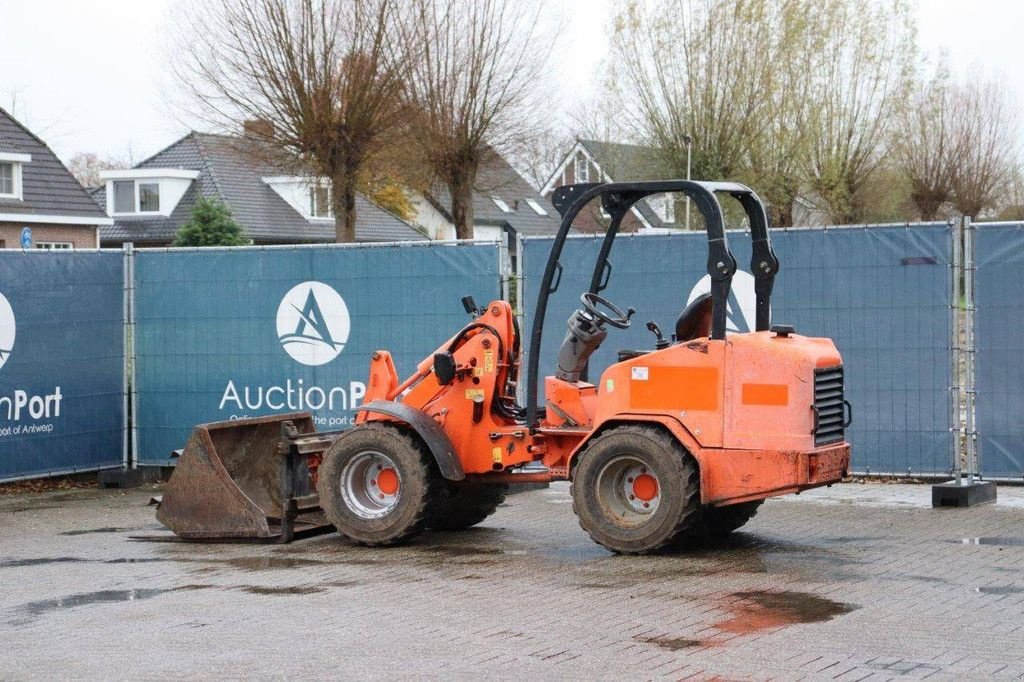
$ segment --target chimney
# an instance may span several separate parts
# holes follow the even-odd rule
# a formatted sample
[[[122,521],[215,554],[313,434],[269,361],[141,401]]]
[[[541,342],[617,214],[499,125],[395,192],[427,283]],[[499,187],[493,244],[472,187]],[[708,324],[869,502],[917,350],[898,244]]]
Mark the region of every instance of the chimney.
[[[272,123],[264,119],[250,119],[243,122],[243,131],[245,136],[259,139],[268,140],[274,136],[274,127]]]

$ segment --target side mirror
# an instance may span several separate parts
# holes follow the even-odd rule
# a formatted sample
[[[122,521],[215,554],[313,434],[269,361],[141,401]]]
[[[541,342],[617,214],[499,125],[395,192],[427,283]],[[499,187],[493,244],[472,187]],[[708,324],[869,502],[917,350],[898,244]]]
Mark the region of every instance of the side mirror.
[[[456,374],[456,363],[453,354],[447,351],[436,353],[433,357],[433,370],[438,383],[445,386],[451,385],[454,381]]]

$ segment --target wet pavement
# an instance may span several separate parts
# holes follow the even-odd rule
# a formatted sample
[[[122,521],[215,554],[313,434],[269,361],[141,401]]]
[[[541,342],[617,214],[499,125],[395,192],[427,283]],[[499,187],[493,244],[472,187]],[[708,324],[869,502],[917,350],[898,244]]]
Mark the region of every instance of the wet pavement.
[[[326,535],[287,546],[159,543],[134,541],[131,536],[158,532],[147,490],[96,490],[0,496],[0,677],[181,678],[295,677],[509,679],[647,678],[742,679],[1022,679],[1024,672],[1024,488],[1000,487],[998,505],[965,510],[929,508],[929,486],[847,485],[770,501],[747,527],[725,542],[659,556],[619,557],[592,543],[576,524],[565,485],[514,496],[483,526],[461,533],[428,533],[407,548],[365,549]]]

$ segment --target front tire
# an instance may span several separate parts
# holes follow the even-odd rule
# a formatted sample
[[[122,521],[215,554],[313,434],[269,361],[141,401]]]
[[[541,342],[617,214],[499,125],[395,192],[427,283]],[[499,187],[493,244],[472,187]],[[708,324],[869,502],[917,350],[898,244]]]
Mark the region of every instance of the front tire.
[[[431,499],[436,497],[440,477],[431,455],[413,438],[393,426],[373,422],[357,426],[339,438],[325,453],[319,471],[317,489],[322,509],[339,533],[359,543],[371,546],[394,545],[409,539],[425,529]]]
[[[580,455],[571,488],[574,509],[581,525],[594,541],[617,553],[636,554],[654,552],[671,544],[697,527],[701,520],[699,473],[697,464],[672,436],[652,426],[629,425],[611,429],[594,438]]]

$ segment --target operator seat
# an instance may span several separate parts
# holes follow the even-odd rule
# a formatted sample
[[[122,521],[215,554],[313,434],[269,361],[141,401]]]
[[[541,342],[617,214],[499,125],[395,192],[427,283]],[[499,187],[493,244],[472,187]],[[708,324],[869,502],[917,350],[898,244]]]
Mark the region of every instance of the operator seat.
[[[680,342],[686,342],[696,338],[710,335],[712,323],[712,296],[709,292],[698,296],[684,308],[677,319],[675,330],[675,341]]]
[[[700,295],[685,307],[677,319],[675,330],[675,342],[687,342],[700,337],[710,335],[712,320],[712,297],[710,293]],[[647,350],[621,349],[618,353],[618,361],[620,362],[644,355],[653,351]]]

